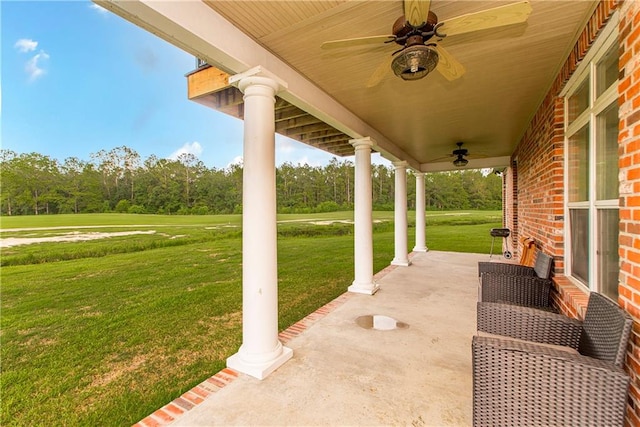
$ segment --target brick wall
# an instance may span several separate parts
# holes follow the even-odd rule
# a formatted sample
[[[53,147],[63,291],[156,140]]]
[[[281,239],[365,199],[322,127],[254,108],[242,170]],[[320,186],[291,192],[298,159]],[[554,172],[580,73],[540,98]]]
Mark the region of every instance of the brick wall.
[[[568,57],[530,124],[512,157],[512,161],[517,162],[518,169],[517,180],[517,222],[507,225],[517,228],[517,235],[534,237],[538,248],[554,256],[554,272],[561,275],[564,270],[564,168],[564,100],[559,97],[560,92],[575,71],[579,63],[585,56],[600,30],[606,23],[616,8],[616,2],[607,0],[599,4]],[[514,200],[506,200],[505,206],[509,206]]]
[[[513,160],[517,162],[517,224],[519,237],[534,237],[538,249],[555,256],[555,272],[562,272],[564,212],[563,197],[563,113],[563,102],[555,95],[546,97],[513,156]]]
[[[563,194],[564,170],[563,99],[558,95],[616,8],[620,9],[619,17],[620,73],[618,89],[619,95],[619,110],[620,224],[619,249],[621,264],[619,291],[619,303],[636,319],[626,362],[626,369],[632,379],[626,425],[640,426],[640,320],[640,1],[622,1],[602,0],[587,24],[515,151],[512,160],[517,162],[517,182],[511,185],[518,190],[515,196],[506,190],[505,209],[512,209],[512,204],[516,203],[516,212],[505,216],[519,236],[531,236],[536,240],[538,248],[554,256],[556,292],[554,298],[556,304],[564,313],[573,317],[583,318],[587,295],[562,275],[564,268],[564,205]]]
[[[510,245],[514,259],[519,259],[521,255],[518,243],[518,217],[517,213],[518,193],[517,182],[518,184],[517,173],[517,162],[512,162],[511,167],[505,169],[503,187],[503,224],[511,230],[510,238]]]
[[[640,319],[640,102],[640,2],[627,0],[620,5],[620,19],[619,26],[620,54],[619,66],[620,70],[618,90],[619,96],[619,122],[620,212],[619,254],[621,261],[619,300],[622,306],[636,319]],[[627,370],[632,377],[630,408],[627,412],[630,425],[640,425],[640,325],[635,321],[627,362]]]

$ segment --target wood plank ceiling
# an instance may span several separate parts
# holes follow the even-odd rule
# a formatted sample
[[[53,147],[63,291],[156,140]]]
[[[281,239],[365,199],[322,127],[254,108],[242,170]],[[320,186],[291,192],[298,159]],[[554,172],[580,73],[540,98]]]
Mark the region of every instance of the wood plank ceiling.
[[[328,51],[319,49],[323,41],[355,37],[390,34],[392,24],[402,13],[402,1],[222,1],[204,0],[206,4],[267,49],[279,57],[427,168],[431,163],[448,162],[457,141],[463,141],[472,157],[499,157],[510,156],[595,6],[593,1],[561,1],[531,0],[532,11],[527,23],[446,38],[441,43],[466,69],[466,75],[451,83],[435,72],[418,81],[408,82],[395,77],[390,70],[378,86],[367,88],[366,83],[374,71],[396,48],[395,43]],[[277,104],[278,130],[283,134],[338,155],[354,154],[346,136],[280,99]],[[441,20],[510,3],[512,1],[444,1],[432,0],[431,9]],[[237,101],[239,95],[225,92],[236,90],[228,87],[218,96]],[[241,118],[241,103],[235,103],[230,112]],[[213,102],[201,97],[198,101],[215,107]]]

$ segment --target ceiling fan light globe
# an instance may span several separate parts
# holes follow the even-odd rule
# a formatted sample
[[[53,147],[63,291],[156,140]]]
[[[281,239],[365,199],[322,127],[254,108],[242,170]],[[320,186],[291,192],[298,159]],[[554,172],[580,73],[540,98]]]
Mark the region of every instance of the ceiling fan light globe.
[[[461,157],[457,157],[453,162],[453,164],[457,167],[462,167],[467,165],[468,164],[468,160]]]
[[[395,75],[400,77],[405,80],[417,80],[422,78],[434,70],[438,63],[439,56],[435,50],[430,47],[422,45],[409,47],[398,54],[393,60],[391,66]]]

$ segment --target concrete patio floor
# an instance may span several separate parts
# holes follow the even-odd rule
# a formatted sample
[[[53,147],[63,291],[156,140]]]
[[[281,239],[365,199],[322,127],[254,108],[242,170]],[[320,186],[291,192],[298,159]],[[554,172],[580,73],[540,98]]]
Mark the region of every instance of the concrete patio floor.
[[[380,290],[373,296],[347,293],[338,299],[326,315],[321,309],[285,343],[294,351],[293,358],[262,381],[227,369],[211,379],[211,384],[225,383],[212,393],[205,392],[191,409],[179,404],[167,407],[154,417],[157,421],[169,414],[164,421],[173,426],[245,425],[368,425],[457,426],[472,425],[471,339],[475,332],[477,291],[477,261],[489,259],[488,255],[430,251],[413,254],[411,266],[392,268],[380,275]],[[390,330],[366,329],[356,323],[356,318],[367,315],[384,315],[405,323],[409,327]]]

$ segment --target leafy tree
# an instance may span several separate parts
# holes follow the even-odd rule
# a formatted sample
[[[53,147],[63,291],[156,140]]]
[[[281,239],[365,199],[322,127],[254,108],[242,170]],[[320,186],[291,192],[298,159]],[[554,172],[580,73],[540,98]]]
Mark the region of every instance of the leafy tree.
[[[222,169],[208,168],[194,154],[184,154],[175,160],[159,158],[153,155],[143,160],[135,150],[124,146],[92,153],[89,162],[71,156],[61,163],[47,156],[35,153],[19,154],[6,150],[0,150],[0,211],[5,215],[50,213],[121,212],[178,214],[240,213],[242,209],[243,167],[239,162]],[[325,212],[353,208],[354,182],[354,166],[351,160],[341,160],[334,157],[325,167],[284,163],[276,171],[277,208],[283,213]],[[485,171],[464,171],[430,173],[425,176],[427,209],[500,209],[503,183],[500,178]],[[374,209],[394,209],[394,169],[384,165],[372,165],[372,192]],[[415,208],[415,177],[412,171],[407,171],[407,202],[410,209]]]
[[[127,213],[131,207],[129,200],[123,199],[117,203],[115,208],[115,212],[120,213]]]
[[[15,179],[14,185],[18,188],[16,200],[21,208],[21,212],[25,214],[30,214],[51,213],[51,203],[57,200],[55,189],[60,175],[57,161],[47,156],[36,153],[26,153],[14,158],[12,162],[13,179]]]
[[[17,155],[16,153],[10,150],[2,149],[0,152],[1,175],[0,184],[0,198],[2,202],[2,211],[7,213],[8,215],[12,215],[19,188],[19,180],[17,173],[15,162]]]

